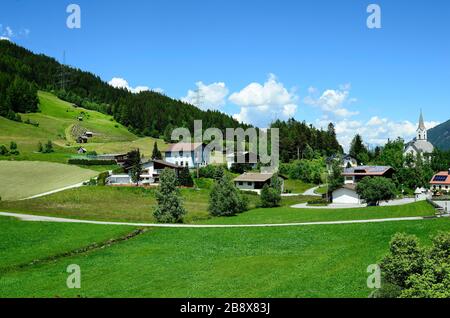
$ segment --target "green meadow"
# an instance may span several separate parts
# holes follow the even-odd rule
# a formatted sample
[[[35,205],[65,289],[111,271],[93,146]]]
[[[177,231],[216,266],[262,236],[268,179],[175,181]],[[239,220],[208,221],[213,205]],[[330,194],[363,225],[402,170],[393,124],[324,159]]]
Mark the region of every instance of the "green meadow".
[[[450,228],[450,219],[440,219],[417,221],[362,224],[302,226],[270,228],[158,229],[154,228],[134,238],[90,251],[57,258],[50,262],[39,262],[24,267],[12,266],[37,258],[59,253],[64,249],[70,250],[86,241],[102,241],[108,230],[112,239],[123,232],[119,228],[107,226],[87,226],[20,222],[0,218],[1,225],[8,225],[8,231],[0,233],[3,250],[12,248],[9,243],[17,237],[20,241],[16,249],[22,246],[36,254],[21,253],[17,256],[13,250],[8,251],[8,257],[0,259],[0,268],[10,268],[0,276],[0,297],[360,297],[365,298],[373,291],[366,286],[368,266],[378,262],[387,253],[390,239],[397,231],[416,235],[427,244],[431,235]],[[69,264],[78,264],[81,270],[81,289],[69,289],[66,285],[68,274],[66,270]],[[43,253],[42,246],[49,240],[51,244]],[[67,244],[65,234],[70,235],[74,241]]]
[[[113,187],[89,186],[64,191],[43,197],[22,201],[0,202],[0,211],[5,211],[71,218],[104,221],[139,222],[155,222],[152,213],[156,206],[154,189],[147,189],[132,187]],[[232,217],[210,217],[208,213],[209,189],[181,189],[184,204],[188,213],[185,219],[185,223],[217,224],[255,224],[308,222],[325,221],[371,219],[402,217],[427,216],[432,216],[435,212],[434,208],[426,202],[419,202],[401,206],[374,207],[347,209],[299,209],[289,207],[295,204],[307,202],[312,197],[300,196],[283,197],[280,208],[258,208],[260,201],[259,196],[252,194],[245,194],[249,202],[250,210]]]

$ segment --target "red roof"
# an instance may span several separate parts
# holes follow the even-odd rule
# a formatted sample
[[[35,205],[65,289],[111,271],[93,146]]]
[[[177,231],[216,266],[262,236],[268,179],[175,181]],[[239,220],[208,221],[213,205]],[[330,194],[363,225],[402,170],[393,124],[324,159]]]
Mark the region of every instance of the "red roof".
[[[430,182],[430,184],[435,185],[450,185],[450,175],[449,171],[442,171],[434,175]]]

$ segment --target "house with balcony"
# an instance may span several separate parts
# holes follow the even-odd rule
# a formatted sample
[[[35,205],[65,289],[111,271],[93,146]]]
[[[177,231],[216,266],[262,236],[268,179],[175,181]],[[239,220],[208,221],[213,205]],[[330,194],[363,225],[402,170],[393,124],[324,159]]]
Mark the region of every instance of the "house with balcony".
[[[182,167],[175,165],[165,161],[159,160],[152,160],[142,163],[142,172],[140,178],[139,185],[143,185],[146,186],[159,184],[160,178],[159,178],[162,171],[167,168],[170,169],[174,169],[178,177],[178,175]],[[126,173],[120,174],[113,174],[111,171],[109,176],[106,181],[107,185],[130,185],[134,184],[131,178],[131,171],[132,167],[126,168]]]

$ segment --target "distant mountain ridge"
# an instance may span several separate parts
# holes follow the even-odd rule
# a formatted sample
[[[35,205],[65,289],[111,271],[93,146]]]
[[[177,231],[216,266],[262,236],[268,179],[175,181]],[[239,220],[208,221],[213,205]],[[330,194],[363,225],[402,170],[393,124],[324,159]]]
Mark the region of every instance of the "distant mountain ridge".
[[[433,145],[441,150],[450,150],[450,120],[447,121],[433,128],[428,130],[428,139]]]

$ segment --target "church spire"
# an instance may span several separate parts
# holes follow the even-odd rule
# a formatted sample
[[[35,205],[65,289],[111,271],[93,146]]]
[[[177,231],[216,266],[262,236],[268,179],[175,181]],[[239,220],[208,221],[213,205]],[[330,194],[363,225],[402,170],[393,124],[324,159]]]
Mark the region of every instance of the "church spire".
[[[421,130],[426,130],[426,127],[425,126],[423,117],[422,110],[420,112],[419,125],[418,129]]]

